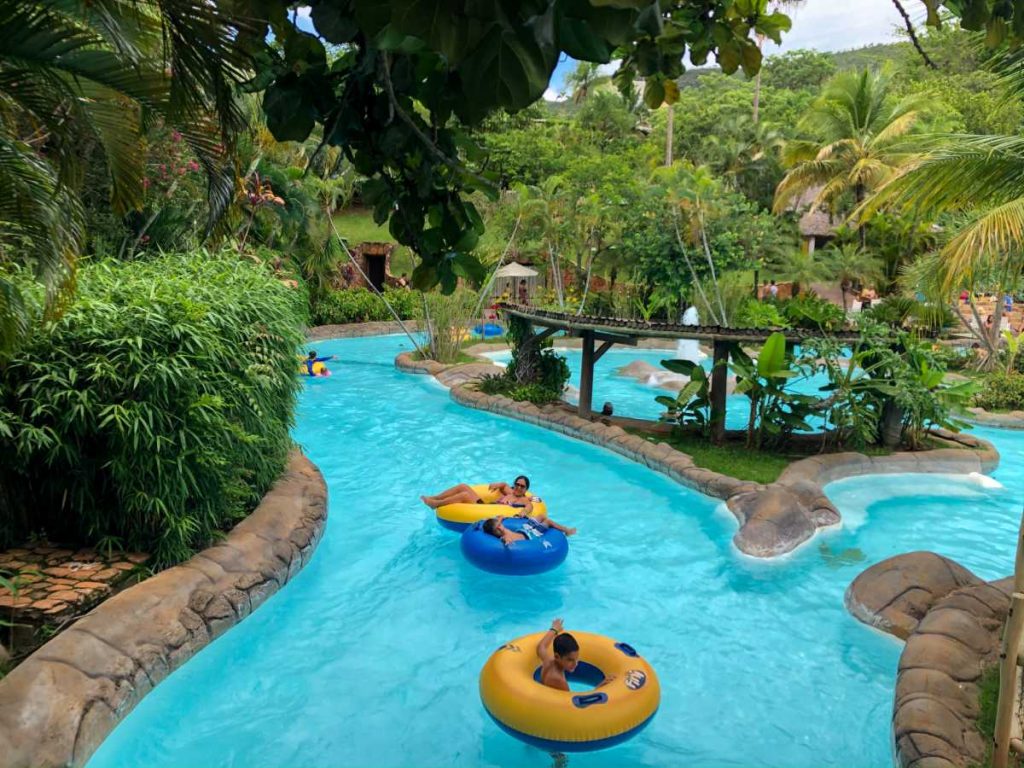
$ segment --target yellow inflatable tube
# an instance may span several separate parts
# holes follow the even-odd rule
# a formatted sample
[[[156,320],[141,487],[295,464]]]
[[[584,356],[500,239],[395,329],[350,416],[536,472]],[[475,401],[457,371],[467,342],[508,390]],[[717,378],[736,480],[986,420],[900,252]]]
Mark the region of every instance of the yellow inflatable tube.
[[[331,374],[323,362],[317,362],[312,365],[313,376],[323,376]],[[300,374],[308,376],[309,374],[306,363],[304,361],[299,364],[298,369]]]
[[[469,486],[482,498],[483,503],[460,503],[444,505],[436,509],[436,516],[439,524],[456,532],[461,532],[476,522],[500,515],[509,517],[521,512],[522,508],[494,503],[501,497],[498,491],[490,489],[487,483]],[[546,513],[547,509],[545,503],[527,492],[527,497],[532,501],[532,513]]]
[[[489,659],[480,674],[480,692],[485,709],[502,729],[519,739],[549,751],[588,751],[610,747],[634,736],[647,725],[657,711],[660,700],[660,686],[653,668],[629,645],[604,636],[585,632],[570,632],[580,645],[578,668],[568,679],[586,680],[596,685],[606,676],[614,675],[615,679],[607,685],[587,691],[561,691],[541,684],[536,675],[542,663],[535,650],[544,633],[536,633],[521,637],[501,647]]]

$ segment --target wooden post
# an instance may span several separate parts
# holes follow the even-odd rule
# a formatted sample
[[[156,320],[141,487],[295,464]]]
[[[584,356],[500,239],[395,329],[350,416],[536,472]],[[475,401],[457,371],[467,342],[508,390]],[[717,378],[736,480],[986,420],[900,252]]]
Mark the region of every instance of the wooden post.
[[[1000,659],[1000,680],[994,734],[994,747],[992,759],[992,768],[1007,768],[1013,721],[1016,715],[1018,687],[1018,655],[1024,633],[1024,595],[1016,591],[1011,597],[1010,607],[1004,631]]]
[[[726,407],[728,374],[729,342],[715,339],[713,347],[713,365],[711,381],[711,417],[712,441],[716,444],[724,443],[725,431]]]
[[[595,340],[593,331],[582,331],[582,353],[578,413],[581,417],[590,419],[592,408],[593,372],[595,360]]]
[[[1000,657],[1000,682],[995,722],[992,761],[993,768],[1007,768],[1014,722],[1017,718],[1018,698],[1018,670],[1020,666],[1021,646],[1024,635],[1024,572],[1024,515],[1018,530],[1015,561],[1014,588],[1003,635]]]

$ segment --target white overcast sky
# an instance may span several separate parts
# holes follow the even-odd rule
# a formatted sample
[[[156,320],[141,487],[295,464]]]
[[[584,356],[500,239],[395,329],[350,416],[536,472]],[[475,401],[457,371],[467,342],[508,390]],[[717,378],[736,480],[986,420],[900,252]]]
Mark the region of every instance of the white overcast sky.
[[[769,56],[790,50],[806,48],[827,51],[845,50],[897,39],[895,28],[903,26],[901,18],[890,0],[805,0],[804,4],[786,11],[793,22],[792,30],[783,37],[783,46],[777,46],[769,40],[765,47],[765,55]],[[556,69],[544,98],[555,99],[563,88],[563,77],[575,65],[570,61],[563,61]],[[915,24],[920,25],[924,19],[924,6],[917,0],[909,0],[904,5]]]

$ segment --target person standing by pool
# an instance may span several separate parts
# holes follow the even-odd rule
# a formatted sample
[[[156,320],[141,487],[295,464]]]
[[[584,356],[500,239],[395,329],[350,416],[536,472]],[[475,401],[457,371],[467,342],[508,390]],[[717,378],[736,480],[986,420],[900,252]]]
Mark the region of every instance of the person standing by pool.
[[[526,493],[530,486],[529,480],[524,474],[516,477],[512,486],[504,482],[490,483],[489,489],[498,491],[500,495],[497,501],[491,503],[523,508],[525,516],[532,512],[532,503]],[[474,504],[484,502],[480,495],[469,485],[461,483],[432,496],[425,495],[420,497],[425,504],[433,509],[450,504],[463,503]]]
[[[520,305],[527,305],[529,302],[529,296],[527,282],[525,279],[521,279],[518,288],[518,300]]]
[[[546,686],[565,691],[571,690],[565,674],[575,671],[579,661],[579,645],[575,638],[564,630],[562,619],[557,617],[537,645],[537,654],[542,662],[540,681]],[[615,680],[615,675],[607,675],[597,687],[597,689]]]

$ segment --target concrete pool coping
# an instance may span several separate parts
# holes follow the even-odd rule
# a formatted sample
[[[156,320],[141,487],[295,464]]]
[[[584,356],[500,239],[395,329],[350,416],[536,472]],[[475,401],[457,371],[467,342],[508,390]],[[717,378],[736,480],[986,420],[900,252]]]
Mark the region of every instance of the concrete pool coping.
[[[32,654],[0,682],[0,754],[6,768],[43,768],[84,765],[101,743],[148,692],[207,645],[247,617],[305,566],[321,538],[327,515],[327,488],[319,469],[296,449],[290,456],[285,470],[254,511],[232,529],[220,543],[106,600]]]
[[[395,368],[408,373],[432,375],[449,389],[450,397],[457,403],[540,426],[602,447],[645,465],[700,493],[723,500],[741,525],[732,540],[742,553],[759,558],[774,558],[788,553],[811,540],[819,529],[839,525],[842,516],[827,496],[823,486],[840,479],[868,474],[932,473],[947,474],[991,473],[998,466],[999,456],[994,446],[979,438],[936,429],[931,432],[934,437],[957,447],[934,449],[924,452],[901,452],[875,457],[853,452],[826,454],[796,461],[784,470],[777,481],[767,485],[741,480],[696,466],[690,456],[670,446],[627,433],[620,425],[582,418],[555,405],[539,407],[531,403],[514,401],[504,396],[485,394],[467,385],[500,368],[488,363],[446,365],[431,360],[415,360],[407,351],[395,357]]]

